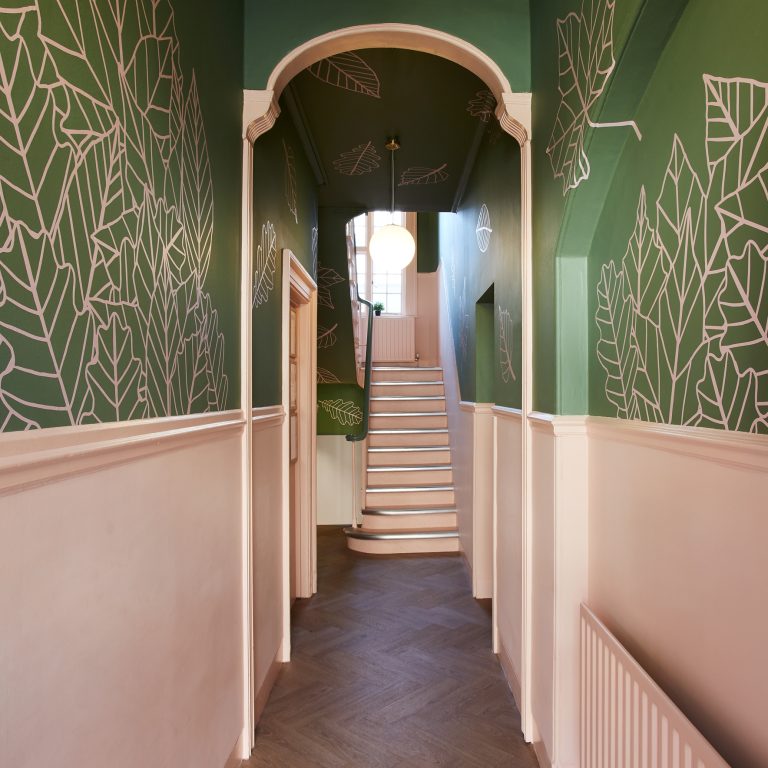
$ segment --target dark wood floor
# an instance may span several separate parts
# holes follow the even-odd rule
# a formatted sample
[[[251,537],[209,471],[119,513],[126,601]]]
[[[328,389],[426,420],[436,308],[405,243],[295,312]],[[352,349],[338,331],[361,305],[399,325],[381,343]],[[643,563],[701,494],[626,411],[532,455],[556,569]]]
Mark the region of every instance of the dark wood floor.
[[[298,601],[293,610],[293,661],[283,668],[257,730],[255,753],[245,767],[342,768],[441,766],[480,768],[494,766],[537,767],[536,759],[520,735],[518,712],[490,646],[490,607],[473,600],[464,564],[458,556],[407,556],[380,558],[350,553],[339,528],[320,528],[318,538],[318,594],[310,600]]]

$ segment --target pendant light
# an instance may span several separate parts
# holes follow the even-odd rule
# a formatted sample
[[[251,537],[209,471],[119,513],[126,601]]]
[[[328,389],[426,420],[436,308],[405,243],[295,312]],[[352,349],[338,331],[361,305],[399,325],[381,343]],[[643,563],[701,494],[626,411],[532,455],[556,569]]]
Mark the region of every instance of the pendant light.
[[[413,236],[405,227],[392,223],[377,229],[371,239],[369,245],[370,256],[379,268],[387,272],[394,272],[401,271],[413,260],[415,253],[415,242]],[[395,206],[394,194],[395,188],[395,175],[394,154],[401,146],[396,138],[390,138],[385,146],[390,151],[391,185],[391,213],[394,214]]]

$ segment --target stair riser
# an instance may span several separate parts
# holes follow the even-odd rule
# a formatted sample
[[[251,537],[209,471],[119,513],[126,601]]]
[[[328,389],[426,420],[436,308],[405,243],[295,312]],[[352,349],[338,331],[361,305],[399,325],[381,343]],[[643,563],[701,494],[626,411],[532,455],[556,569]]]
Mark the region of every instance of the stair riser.
[[[390,434],[369,434],[369,445],[373,447],[382,447],[395,446],[399,447],[420,446],[448,446],[449,440],[449,436],[447,432],[434,433],[422,433],[402,434],[398,433]]]
[[[445,398],[441,398],[436,400],[389,400],[379,401],[372,399],[370,404],[372,414],[380,412],[426,412],[430,411],[441,412],[445,412],[446,408]]]
[[[416,416],[408,415],[388,416],[371,414],[370,421],[370,428],[375,430],[378,429],[435,429],[447,427],[447,416],[438,414],[426,416],[424,415]]]
[[[458,538],[444,539],[402,540],[363,540],[348,538],[347,543],[349,549],[363,553],[384,555],[401,554],[442,553],[459,552]]]
[[[373,383],[371,389],[371,393],[373,397],[382,396],[431,396],[433,395],[444,396],[443,384],[425,384],[407,383],[387,385],[381,385]]]
[[[368,466],[396,466],[427,465],[444,465],[451,464],[450,451],[447,449],[436,451],[412,451],[372,452],[368,452]]]
[[[411,515],[368,515],[363,513],[363,525],[366,529],[375,530],[422,530],[429,527],[452,528],[457,527],[456,513],[452,513],[421,515],[417,514]]]
[[[369,485],[384,486],[399,486],[419,484],[452,484],[452,470],[399,471],[373,472],[367,472],[368,481]]]
[[[390,371],[372,371],[372,382],[383,381],[433,381],[442,379],[442,371],[413,368],[414,369]]]
[[[410,491],[390,492],[366,491],[365,498],[367,507],[418,506],[454,506],[454,491],[426,491],[416,492]]]

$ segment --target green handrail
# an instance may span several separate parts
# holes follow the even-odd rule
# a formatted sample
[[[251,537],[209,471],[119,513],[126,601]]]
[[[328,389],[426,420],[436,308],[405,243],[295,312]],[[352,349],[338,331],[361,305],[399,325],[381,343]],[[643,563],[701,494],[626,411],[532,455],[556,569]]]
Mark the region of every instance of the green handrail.
[[[369,424],[370,400],[371,377],[372,365],[372,344],[373,322],[374,312],[372,303],[362,298],[358,291],[357,301],[368,307],[368,320],[366,350],[365,375],[364,379],[363,410],[362,431],[358,434],[346,434],[346,440],[352,442],[357,442],[365,440],[368,434]]]

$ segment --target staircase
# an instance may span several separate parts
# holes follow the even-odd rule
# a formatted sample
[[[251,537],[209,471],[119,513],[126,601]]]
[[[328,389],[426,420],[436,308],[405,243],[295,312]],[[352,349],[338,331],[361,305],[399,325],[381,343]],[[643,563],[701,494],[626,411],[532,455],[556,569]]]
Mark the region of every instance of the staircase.
[[[367,479],[362,527],[345,529],[349,549],[374,554],[457,552],[459,544],[442,372],[442,368],[390,367],[372,367],[370,426],[367,455]]]

